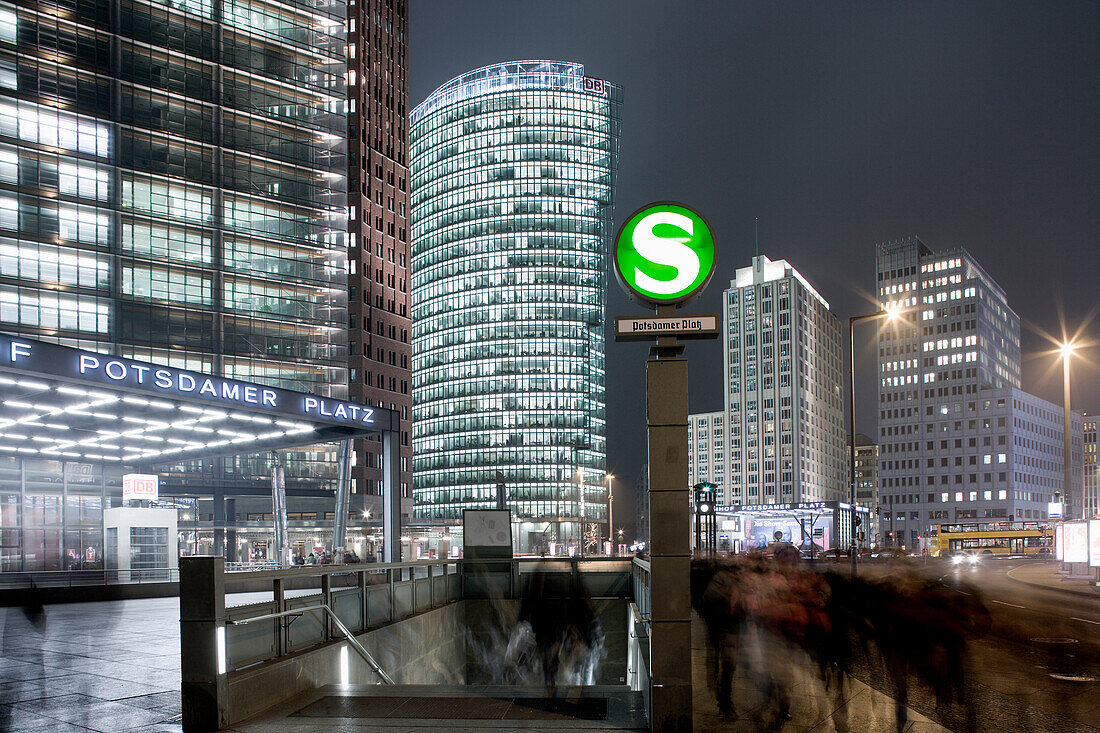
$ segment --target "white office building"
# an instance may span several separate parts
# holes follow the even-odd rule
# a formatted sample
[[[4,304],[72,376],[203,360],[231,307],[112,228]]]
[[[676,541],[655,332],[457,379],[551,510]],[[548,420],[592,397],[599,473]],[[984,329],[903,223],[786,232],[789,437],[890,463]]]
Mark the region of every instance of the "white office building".
[[[724,458],[716,463],[712,438],[708,476],[723,476],[725,481],[711,480],[722,488],[723,503],[748,505],[847,500],[846,434],[843,417],[841,325],[824,298],[786,260],[772,261],[765,256],[755,256],[750,267],[738,269],[723,297],[723,365],[726,384],[724,426],[716,425],[712,414],[710,428],[725,427]],[[693,475],[704,474],[696,450]]]
[[[725,413],[721,411],[688,415],[688,435],[689,449],[688,458],[689,486],[706,482],[713,483],[724,490],[726,473],[725,468],[726,447],[728,443],[725,432]],[[724,502],[724,491],[717,497]]]
[[[1062,485],[1062,408],[1020,390],[1019,318],[1009,306],[1004,291],[963,248],[934,253],[916,237],[882,244],[877,247],[877,294],[880,307],[903,311],[897,325],[883,325],[878,334],[880,475],[883,529],[888,544],[917,548],[936,523],[992,518],[1045,519],[1047,504],[1056,492],[1066,493]],[[1080,477],[1082,437],[1080,415],[1075,415],[1071,426],[1075,469]]]
[[[882,543],[881,528],[880,486],[878,471],[879,449],[871,438],[858,432],[855,436],[855,478],[856,504],[868,507],[870,519],[869,526],[863,529],[867,543],[873,546],[878,546]],[[851,478],[847,484],[851,486]]]

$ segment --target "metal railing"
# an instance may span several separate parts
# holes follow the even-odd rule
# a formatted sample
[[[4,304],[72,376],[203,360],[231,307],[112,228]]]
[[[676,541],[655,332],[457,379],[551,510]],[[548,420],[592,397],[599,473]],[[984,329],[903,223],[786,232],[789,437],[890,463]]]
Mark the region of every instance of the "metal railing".
[[[632,564],[632,583],[633,597],[638,610],[639,619],[648,624],[651,616],[651,571],[649,561],[635,558]]]
[[[342,633],[347,641],[357,652],[360,656],[385,684],[393,684],[393,681],[349,631],[336,614],[325,603],[299,608],[294,610],[227,622],[232,625],[243,625],[264,620],[288,617],[299,617],[306,612],[321,610],[325,611]],[[288,624],[281,624],[284,628],[290,626]]]
[[[225,572],[225,592],[232,602],[247,602],[225,607],[227,671],[232,672],[333,641],[337,631],[349,637],[458,600],[461,596],[461,582],[456,561],[307,566],[282,569]],[[325,606],[328,611],[321,617],[305,615],[305,610]],[[268,597],[257,601],[248,597],[262,593]],[[289,624],[277,620],[289,616],[296,617]]]
[[[89,570],[53,571],[0,572],[0,590],[8,589],[43,588],[68,588],[86,586],[95,586],[152,583],[177,583],[179,579],[179,570],[172,569],[124,570]]]

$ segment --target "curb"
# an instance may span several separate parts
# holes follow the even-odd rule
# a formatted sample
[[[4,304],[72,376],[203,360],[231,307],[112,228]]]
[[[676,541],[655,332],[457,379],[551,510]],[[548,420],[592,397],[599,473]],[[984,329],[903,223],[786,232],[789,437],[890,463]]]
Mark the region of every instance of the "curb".
[[[1084,590],[1080,589],[1063,587],[1017,578],[1012,572],[1021,567],[1028,567],[1020,565],[1013,568],[1006,572],[1006,576],[1016,582],[1026,585],[1053,591],[1067,593],[1093,599],[1100,599],[1100,591],[1092,590]]]

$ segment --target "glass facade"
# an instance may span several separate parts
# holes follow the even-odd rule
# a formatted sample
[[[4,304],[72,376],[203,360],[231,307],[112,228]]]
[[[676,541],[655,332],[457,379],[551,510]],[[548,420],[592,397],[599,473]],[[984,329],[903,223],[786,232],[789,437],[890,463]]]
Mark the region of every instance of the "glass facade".
[[[0,329],[71,346],[333,397],[347,397],[345,5],[335,0],[81,0],[0,5]],[[12,471],[26,473],[14,461],[0,472],[0,530],[6,560],[26,569],[53,569],[65,563],[41,560],[83,547],[88,558],[83,497],[70,507],[67,489],[82,464],[47,462],[40,466],[52,489],[40,508],[30,480],[10,481]],[[195,501],[218,488],[269,480],[268,457],[246,457],[172,468],[174,491]],[[288,463],[288,481],[326,476],[335,452],[318,448]],[[93,515],[113,497],[100,478],[88,500]],[[12,546],[25,547],[24,559],[11,560]]]
[[[577,544],[582,522],[606,525],[604,370],[604,314],[621,114],[621,90],[608,82],[585,76],[580,64],[545,61],[503,63],[472,71],[443,85],[412,112],[410,132],[415,516],[427,518],[460,518],[463,508],[493,508],[498,480],[506,482],[510,507],[519,522],[519,549]]]

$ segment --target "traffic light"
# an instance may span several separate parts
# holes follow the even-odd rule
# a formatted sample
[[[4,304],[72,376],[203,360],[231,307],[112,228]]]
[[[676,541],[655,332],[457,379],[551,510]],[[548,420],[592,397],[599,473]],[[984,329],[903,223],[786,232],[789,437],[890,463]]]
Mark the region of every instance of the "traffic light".
[[[858,527],[861,526],[862,522],[862,517],[857,514],[855,514],[853,519],[853,523],[854,527]]]

